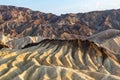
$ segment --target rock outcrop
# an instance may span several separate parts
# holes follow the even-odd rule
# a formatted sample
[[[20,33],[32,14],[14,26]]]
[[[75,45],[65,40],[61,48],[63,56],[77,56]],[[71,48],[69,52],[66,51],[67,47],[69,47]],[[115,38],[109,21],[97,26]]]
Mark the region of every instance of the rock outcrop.
[[[15,37],[13,38],[9,36],[1,35],[0,36],[0,41],[2,45],[5,45],[12,49],[20,49],[24,47],[29,44],[36,43],[37,43],[45,39],[47,39],[40,36],[33,36],[35,37],[28,36],[19,38]]]
[[[110,51],[111,51],[115,54],[116,54],[120,55],[120,30],[110,29],[109,30],[103,31],[97,34],[91,36],[86,39],[88,39],[95,42],[96,43],[101,46],[109,50]]]
[[[2,45],[5,45],[12,49],[20,49],[24,47],[29,44],[36,43],[37,43],[45,39],[50,39],[48,38],[44,38],[40,36],[33,36],[35,37],[28,36],[20,38],[15,37],[13,38],[9,37],[11,36],[0,35],[0,41]]]
[[[120,9],[116,10],[96,11],[85,13],[70,14],[66,14],[58,16],[51,13],[45,13],[37,11],[32,11],[31,9],[19,7],[11,6],[5,6],[1,5],[0,8],[0,80],[120,80],[120,24]]]
[[[20,49],[24,47],[29,44],[36,43],[37,43],[45,39],[46,38],[44,38],[40,36],[35,36],[33,37],[27,36],[25,37],[20,38],[16,38],[9,40],[10,41],[6,42],[6,46],[7,44],[10,48],[15,49]]]
[[[120,61],[116,55],[110,52],[103,48],[98,46],[93,42],[86,40],[85,41],[81,40],[52,40],[46,39],[37,44],[29,47],[28,46],[23,49],[17,50],[13,50],[5,48],[0,51],[0,80],[44,80],[48,79],[57,80],[101,80],[119,80],[120,78]]]

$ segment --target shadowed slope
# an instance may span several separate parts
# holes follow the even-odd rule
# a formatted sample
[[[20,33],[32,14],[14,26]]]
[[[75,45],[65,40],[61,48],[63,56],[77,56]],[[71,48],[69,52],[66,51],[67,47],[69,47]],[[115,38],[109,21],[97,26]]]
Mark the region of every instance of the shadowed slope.
[[[106,41],[110,39],[116,38],[116,37],[120,36],[120,30],[114,29],[109,29],[107,30],[106,30],[96,34],[89,37],[87,37],[87,39],[92,40],[96,42],[102,44],[100,43],[104,43],[104,41]]]
[[[28,47],[28,46],[23,49],[19,50],[16,50],[2,49],[0,53],[1,53],[0,64],[0,80],[34,80],[32,79],[41,80],[45,79],[66,80],[111,80],[119,80],[120,78],[120,62],[115,55],[114,55],[105,49],[101,47],[99,47],[94,43],[90,41],[86,40],[85,41],[79,40],[51,40],[47,39],[40,42],[41,43]],[[5,56],[4,54],[5,51]]]
[[[8,46],[0,43],[0,49],[5,48],[10,48]]]
[[[93,41],[103,47],[110,51],[111,51],[115,54],[119,55],[120,57],[120,30],[110,29],[105,31],[104,31],[97,34],[91,36],[86,39],[88,39]]]

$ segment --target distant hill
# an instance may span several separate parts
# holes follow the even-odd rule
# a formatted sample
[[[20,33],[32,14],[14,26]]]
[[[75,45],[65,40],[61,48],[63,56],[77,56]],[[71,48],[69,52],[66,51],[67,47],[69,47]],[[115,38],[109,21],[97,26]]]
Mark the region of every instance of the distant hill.
[[[54,15],[56,14],[49,13],[45,13],[37,11],[32,11],[31,9],[27,8],[11,6],[7,6],[1,5],[0,8],[0,33],[3,34],[7,35],[9,34],[14,37],[31,36],[38,36],[38,35],[43,37],[56,38],[62,38],[66,39],[66,37],[64,36],[75,38],[77,37],[82,38],[87,37],[102,31],[109,29],[119,29],[120,31],[120,9],[116,10],[97,11],[95,11],[86,13],[82,13],[72,14],[74,13],[67,14],[63,14],[60,16]],[[71,36],[66,36],[69,34]],[[80,36],[75,36],[78,35]]]
[[[120,80],[120,9],[116,10],[96,11],[85,13],[80,13],[74,14],[72,13],[68,14],[64,14],[60,16],[50,13],[45,13],[37,11],[33,11],[28,8],[17,7],[13,6],[5,6],[1,5],[0,8],[0,80]]]

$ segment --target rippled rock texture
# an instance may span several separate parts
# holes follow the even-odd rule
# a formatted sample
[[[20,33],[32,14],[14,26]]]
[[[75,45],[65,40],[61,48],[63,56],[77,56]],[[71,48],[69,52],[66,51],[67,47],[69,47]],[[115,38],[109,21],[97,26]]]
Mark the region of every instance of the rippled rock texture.
[[[55,15],[51,13],[45,13],[37,11],[32,11],[31,9],[19,7],[11,6],[5,6],[1,5],[0,8],[0,80],[120,80],[120,9],[116,10],[96,11],[86,13],[68,14],[63,14],[59,16]]]
[[[101,46],[114,53],[114,54],[118,54],[116,55],[120,56],[120,30],[110,29],[109,30],[103,31],[97,34],[91,36],[86,39],[88,39],[95,42],[96,43],[100,46]]]
[[[84,41],[80,40],[52,40],[46,39],[36,44],[31,44],[31,46],[27,45],[22,49],[17,50],[15,49],[10,50],[12,49],[5,48],[1,49],[0,54],[0,80],[48,80],[46,79],[55,80],[120,80],[120,61],[118,57],[105,49],[96,45],[95,43],[87,40]]]

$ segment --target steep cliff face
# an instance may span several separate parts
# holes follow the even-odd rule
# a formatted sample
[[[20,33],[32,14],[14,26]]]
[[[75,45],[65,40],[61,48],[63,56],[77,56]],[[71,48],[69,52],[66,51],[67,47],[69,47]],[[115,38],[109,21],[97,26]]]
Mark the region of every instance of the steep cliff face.
[[[35,79],[36,80],[50,79],[61,80],[86,80],[119,80],[120,78],[120,61],[117,56],[111,53],[105,49],[96,45],[96,44],[90,41],[86,40],[85,41],[79,40],[52,40],[46,39],[37,44],[31,44],[31,46],[27,46],[23,48],[25,49],[18,50],[2,49],[0,52],[0,76],[0,80],[31,80]]]
[[[6,35],[9,34],[13,36],[14,37],[31,36],[35,36],[39,35],[44,37],[55,38],[66,38],[63,36],[71,35],[69,36],[73,38],[77,36],[74,35],[81,35],[76,37],[78,38],[78,37],[82,38],[99,32],[102,31],[109,29],[120,29],[120,9],[116,10],[98,11],[90,12],[86,13],[70,14],[66,14],[59,16],[55,15],[51,13],[44,13],[37,11],[33,11],[27,8],[24,8],[12,6],[2,6],[1,4],[0,9],[0,33],[2,33]]]

